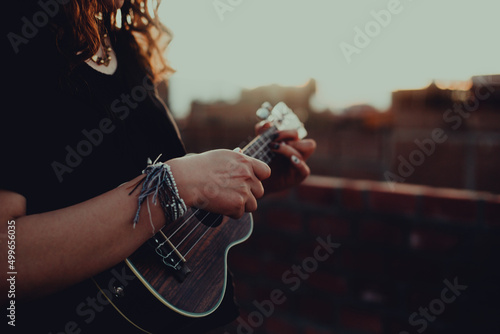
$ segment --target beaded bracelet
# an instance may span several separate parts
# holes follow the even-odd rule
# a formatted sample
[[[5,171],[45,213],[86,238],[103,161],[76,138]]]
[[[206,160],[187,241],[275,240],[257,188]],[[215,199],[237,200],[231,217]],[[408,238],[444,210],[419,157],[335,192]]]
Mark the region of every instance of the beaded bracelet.
[[[149,165],[141,172],[147,176],[141,181],[143,183],[142,188],[138,197],[138,208],[134,220],[134,229],[139,219],[139,215],[142,203],[146,200],[148,196],[153,195],[152,200],[155,205],[159,202],[162,208],[167,221],[173,222],[183,216],[187,210],[184,200],[180,197],[175,180],[171,171],[170,166],[164,163],[151,163],[148,159]]]

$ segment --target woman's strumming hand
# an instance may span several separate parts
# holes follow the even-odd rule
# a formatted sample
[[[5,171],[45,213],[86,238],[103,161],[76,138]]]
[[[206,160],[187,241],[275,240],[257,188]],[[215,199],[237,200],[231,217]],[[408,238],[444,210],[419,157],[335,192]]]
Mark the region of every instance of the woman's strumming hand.
[[[186,205],[225,215],[234,218],[239,218],[246,212],[251,212],[257,210],[257,199],[263,196],[264,192],[262,181],[270,176],[271,170],[267,164],[238,152],[227,150],[214,150],[199,154],[194,154],[168,161],[178,188],[180,197],[185,201]]]

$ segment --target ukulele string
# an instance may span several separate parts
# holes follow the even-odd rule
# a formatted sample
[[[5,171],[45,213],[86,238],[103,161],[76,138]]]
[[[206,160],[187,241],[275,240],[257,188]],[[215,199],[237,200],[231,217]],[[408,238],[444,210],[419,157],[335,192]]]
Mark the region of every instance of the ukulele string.
[[[179,244],[174,247],[179,248],[184,241],[197,229],[200,224],[202,224],[203,220],[210,215],[209,214],[208,212],[207,215],[200,220],[198,222],[195,226],[195,227],[190,230],[179,243]],[[212,223],[210,227],[213,227],[211,226],[215,223]]]
[[[262,140],[260,139],[264,139],[264,143],[259,146],[257,150],[249,154],[246,154],[251,157],[256,158],[259,153],[266,148],[267,148],[267,146],[271,141],[271,133],[273,133],[277,130],[275,126],[273,126],[267,130],[258,137],[257,138],[254,144],[253,144],[247,149],[243,149],[244,153],[250,150],[253,146],[255,144],[260,143],[258,142]]]
[[[161,247],[162,246],[166,243],[166,240],[171,240],[172,237],[184,226],[194,217],[196,213],[200,211],[200,209],[198,209],[192,213],[189,217],[185,219],[183,223],[168,237],[166,237],[164,233],[161,233],[165,241],[160,244],[157,248]],[[188,235],[192,233],[197,227],[209,214],[207,211],[207,214],[200,220],[198,220],[198,223],[195,227],[195,228],[190,231]],[[176,250],[180,246],[187,236],[186,236],[179,244],[175,246]],[[165,256],[170,256],[174,251],[173,249]]]
[[[181,254],[184,259],[185,259],[187,255],[198,243],[201,239],[213,226],[222,215],[218,215],[217,219],[214,220],[206,229],[203,233],[198,239],[185,254]],[[181,245],[198,227],[210,214],[208,211],[207,214],[200,220],[198,222],[195,227],[191,229],[189,233],[180,241],[178,245],[174,246],[174,248],[178,250]],[[163,258],[171,256],[173,252],[174,254],[174,249],[173,249]],[[176,267],[182,262],[182,258],[173,266]],[[163,237],[167,240],[167,237],[162,233]],[[165,244],[166,242],[165,240],[161,245]]]
[[[186,258],[186,257],[190,252],[201,240],[206,234],[221,217],[222,219],[222,215],[218,215],[217,219],[214,220],[211,225],[207,227],[203,233],[197,240],[189,249],[184,255],[183,253],[183,257]],[[176,264],[175,266],[178,266],[182,260],[179,260]],[[191,230],[190,234],[192,232]]]
[[[190,248],[183,256],[186,257],[189,253],[201,240],[210,229],[218,220],[222,218],[222,215],[219,215],[210,226],[204,232],[198,239]]]
[[[265,142],[269,141],[270,143],[270,139],[271,138],[266,135],[271,132],[272,129],[268,129],[270,130],[268,131],[260,136],[259,136],[255,142],[255,144],[259,143],[263,137],[265,139],[264,144],[260,146],[258,150],[248,155],[254,157],[258,155],[261,151],[261,150],[265,148],[268,143]],[[210,229],[218,220],[222,218],[222,215],[218,215],[218,216],[212,223],[197,240],[189,249],[184,255],[183,253],[183,257],[186,257],[190,252],[201,240]],[[209,212],[184,238],[176,247],[180,247],[180,246],[185,240],[200,224],[209,214]],[[253,154],[254,156],[251,155]]]
[[[244,151],[244,153],[248,152],[254,145],[259,144],[259,145],[258,149],[246,155],[254,158],[264,150],[271,141],[271,136],[269,135],[277,129],[273,126],[258,137],[256,139],[254,143],[249,148]],[[182,255],[185,258],[189,253],[201,240],[206,234],[221,217],[222,219],[222,215],[219,215],[205,230],[202,234],[197,240],[189,249],[186,253]],[[211,213],[207,213],[189,232],[175,247],[177,250],[184,242],[201,224]],[[201,209],[198,208],[167,238],[162,234],[164,238],[169,240],[195,216]],[[167,256],[167,257],[171,255],[175,250],[171,250]],[[183,260],[179,260],[176,265],[177,266]],[[161,246],[165,244],[165,241],[159,245]],[[261,140],[265,142],[258,144]]]
[[[196,211],[192,212],[192,214],[187,218],[184,221],[168,238],[169,239],[170,239],[182,228],[192,219],[192,217],[196,215],[196,213],[198,213],[200,209],[196,209]]]

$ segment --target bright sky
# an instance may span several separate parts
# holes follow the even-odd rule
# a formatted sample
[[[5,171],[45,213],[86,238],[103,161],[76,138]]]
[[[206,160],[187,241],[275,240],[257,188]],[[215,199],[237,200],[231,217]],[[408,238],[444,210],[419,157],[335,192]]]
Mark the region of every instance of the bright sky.
[[[180,117],[188,111],[191,100],[236,99],[242,88],[250,88],[275,83],[283,85],[303,85],[311,78],[317,79],[318,92],[313,102],[317,108],[341,109],[353,104],[368,103],[382,109],[389,107],[392,91],[399,89],[411,89],[425,87],[433,80],[467,80],[473,75],[500,73],[500,1],[493,0],[282,0],[163,0],[160,9],[161,20],[175,33],[167,55],[177,72],[171,79],[171,109]],[[377,22],[371,11],[379,13]],[[218,4],[219,11],[215,9],[214,3]]]

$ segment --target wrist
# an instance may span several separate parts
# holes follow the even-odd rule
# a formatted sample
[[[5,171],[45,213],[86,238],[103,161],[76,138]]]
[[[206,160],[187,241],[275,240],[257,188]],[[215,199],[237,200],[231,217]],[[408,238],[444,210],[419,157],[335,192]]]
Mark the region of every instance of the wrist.
[[[150,163],[143,171],[143,177],[135,186],[129,195],[133,193],[136,189],[140,189],[136,197],[137,201],[137,210],[133,222],[135,228],[140,219],[141,215],[147,208],[148,218],[154,234],[156,230],[151,208],[159,207],[163,210],[164,220],[166,223],[175,221],[184,215],[187,211],[187,207],[184,201],[180,196],[171,168],[168,164],[164,163]]]
[[[163,227],[167,222],[161,206],[158,202],[155,205],[150,197],[142,203],[140,213],[139,211],[138,220],[136,226],[149,226],[153,225],[153,229],[157,230]],[[140,195],[142,183],[145,177],[144,175],[140,175],[129,182],[124,185],[126,185],[125,190],[128,200],[130,206],[134,208],[133,211],[134,216],[132,218],[132,222],[137,214],[138,204],[138,200]],[[151,219],[152,222],[150,222],[150,215]]]
[[[183,157],[170,160],[164,163],[169,165],[171,170],[172,176],[176,183],[179,196],[184,202],[187,207],[193,207],[197,202],[197,194],[196,187],[193,185],[194,173],[190,168],[191,164],[191,157],[195,156],[195,154],[191,154],[191,155]]]

